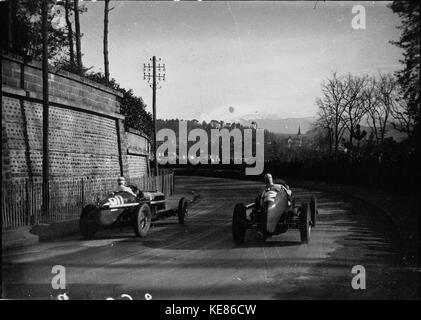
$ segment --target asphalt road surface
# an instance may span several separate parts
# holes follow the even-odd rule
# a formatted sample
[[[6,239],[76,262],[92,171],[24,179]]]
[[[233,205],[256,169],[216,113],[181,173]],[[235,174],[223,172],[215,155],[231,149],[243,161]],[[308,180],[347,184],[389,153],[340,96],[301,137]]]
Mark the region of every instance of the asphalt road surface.
[[[34,246],[3,252],[3,297],[11,298],[51,299],[64,292],[71,299],[93,299],[120,298],[123,293],[135,299],[219,299],[411,299],[419,298],[419,272],[403,266],[399,250],[397,233],[392,223],[378,210],[365,202],[333,194],[293,188],[298,204],[302,200],[308,201],[311,195],[317,195],[319,207],[318,224],[312,231],[310,244],[301,244],[298,230],[292,230],[263,242],[256,233],[248,230],[245,243],[239,246],[234,244],[231,233],[231,218],[234,205],[238,202],[251,203],[262,187],[261,183],[226,179],[195,177],[177,177],[177,191],[186,193],[194,190],[200,194],[199,200],[191,206],[185,225],[179,225],[175,217],[155,223],[146,238],[136,238],[130,228],[101,231],[96,239],[87,241],[78,236],[42,243]],[[52,290],[51,282],[54,276],[51,269],[57,264],[65,267],[66,289]],[[354,290],[351,284],[353,277],[352,268],[359,265],[365,268],[365,289]]]

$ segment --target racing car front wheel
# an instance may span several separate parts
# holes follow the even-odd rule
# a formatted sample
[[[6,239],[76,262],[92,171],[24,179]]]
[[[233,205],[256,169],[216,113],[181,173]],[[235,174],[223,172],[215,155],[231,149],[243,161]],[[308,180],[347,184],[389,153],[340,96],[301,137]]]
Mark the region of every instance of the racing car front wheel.
[[[147,234],[149,230],[151,223],[151,210],[148,204],[144,203],[135,214],[134,216],[133,223],[134,230],[136,235],[140,237],[145,237]]]
[[[307,243],[310,241],[311,225],[312,225],[311,220],[311,214],[309,205],[307,203],[303,203],[301,207],[300,218],[300,222],[299,220],[300,226],[300,234],[301,242],[303,243]]]
[[[179,200],[178,211],[177,213],[179,222],[180,224],[184,224],[185,218],[187,216],[188,212],[188,203],[187,199],[183,197]]]
[[[238,244],[240,244],[244,242],[246,230],[246,224],[245,226],[246,218],[246,207],[241,203],[240,203],[235,206],[233,214],[232,223],[232,232],[234,241]]]
[[[91,204],[89,204],[83,208],[80,218],[79,224],[81,233],[84,238],[89,239],[93,238],[97,230],[97,226],[95,220],[94,214],[98,209],[95,205]]]

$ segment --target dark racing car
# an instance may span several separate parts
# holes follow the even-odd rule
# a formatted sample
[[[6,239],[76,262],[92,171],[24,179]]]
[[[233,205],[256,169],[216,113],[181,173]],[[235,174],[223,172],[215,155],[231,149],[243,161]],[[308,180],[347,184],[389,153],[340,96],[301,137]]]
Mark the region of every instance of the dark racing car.
[[[133,193],[122,191],[113,192],[108,196],[97,204],[89,204],[83,208],[80,218],[80,230],[83,237],[88,239],[94,237],[95,233],[101,228],[117,225],[124,225],[131,224],[136,235],[140,237],[146,236],[149,230],[152,221],[171,216],[177,215],[180,224],[184,224],[185,218],[188,212],[188,200],[184,197],[179,200],[177,208],[167,208],[165,196],[163,193],[156,191],[140,191],[134,184],[129,186]]]
[[[254,229],[262,236],[264,240],[274,235],[280,234],[285,232],[289,229],[298,229],[300,232],[300,238],[302,243],[308,243],[310,240],[311,229],[316,226],[317,205],[317,201],[315,197],[311,197],[308,203],[304,202],[297,207],[291,191],[286,184],[277,185],[267,186],[253,203],[246,205],[239,203],[235,206],[232,219],[232,232],[234,241],[239,244],[243,243],[247,229]]]

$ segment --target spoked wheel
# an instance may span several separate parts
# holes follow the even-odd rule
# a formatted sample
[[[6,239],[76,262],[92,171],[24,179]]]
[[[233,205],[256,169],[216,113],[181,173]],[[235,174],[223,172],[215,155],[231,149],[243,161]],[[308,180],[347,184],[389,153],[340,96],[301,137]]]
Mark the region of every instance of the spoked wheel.
[[[186,216],[188,215],[188,203],[187,199],[183,197],[179,200],[178,211],[177,216],[178,214],[178,219],[180,224],[184,224]]]
[[[233,214],[232,223],[232,232],[234,241],[238,244],[240,244],[244,242],[246,230],[246,208],[244,204],[240,203],[235,206]]]
[[[151,218],[152,218],[150,206],[149,205],[145,203],[139,209],[133,216],[133,222],[132,220],[134,230],[136,235],[139,237],[145,237],[147,234],[150,228],[151,224]]]
[[[300,218],[300,234],[301,242],[304,243],[309,243],[310,239],[311,229],[312,225],[311,220],[311,214],[309,205],[307,203],[303,203],[301,207]]]
[[[85,207],[82,211],[80,218],[79,224],[81,233],[84,238],[89,239],[93,238],[97,230],[97,225],[95,219],[95,214],[98,209],[95,205],[91,204],[86,206]]]
[[[310,200],[310,205],[311,217],[312,227],[314,228],[316,225],[317,216],[318,212],[317,205],[317,200],[315,196],[312,196]]]

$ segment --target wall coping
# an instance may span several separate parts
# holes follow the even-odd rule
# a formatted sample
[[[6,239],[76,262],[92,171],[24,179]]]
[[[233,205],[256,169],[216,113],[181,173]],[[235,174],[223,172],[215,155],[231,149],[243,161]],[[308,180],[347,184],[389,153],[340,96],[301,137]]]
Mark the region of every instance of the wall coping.
[[[50,65],[49,68],[49,73],[57,75],[92,87],[101,91],[117,96],[121,98],[124,97],[122,93],[114,89],[108,87],[104,85],[91,80],[79,75],[62,70],[57,69]],[[15,62],[41,70],[42,70],[42,63],[36,60],[26,61],[20,56],[7,52],[1,52],[1,58],[4,59]]]
[[[112,112],[107,112],[96,109],[89,106],[85,106],[81,107],[80,105],[68,100],[61,99],[53,96],[49,94],[49,103],[53,105],[64,106],[68,108],[76,109],[82,111],[104,116],[111,118],[115,118],[124,120],[125,116],[118,113]],[[5,93],[7,95],[24,97],[29,98],[40,101],[42,103],[43,99],[42,94],[18,88],[13,88],[9,86],[2,84],[2,93]]]
[[[134,134],[142,137],[148,140],[149,143],[150,141],[150,137],[146,134],[142,132],[139,130],[138,130],[130,127],[126,129],[126,132]]]

